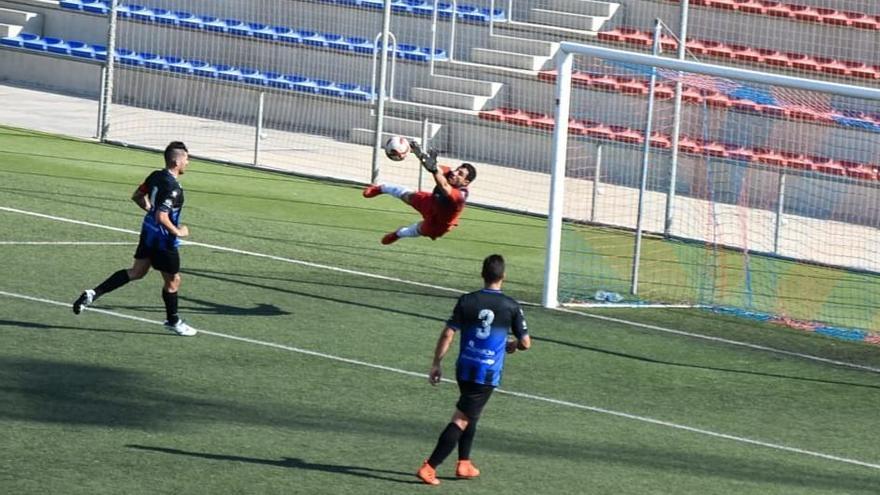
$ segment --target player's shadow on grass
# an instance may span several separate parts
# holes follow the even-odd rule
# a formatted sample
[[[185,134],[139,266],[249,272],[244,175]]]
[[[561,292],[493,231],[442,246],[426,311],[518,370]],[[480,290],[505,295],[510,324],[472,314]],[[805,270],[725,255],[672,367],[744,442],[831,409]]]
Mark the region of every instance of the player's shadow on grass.
[[[273,304],[257,303],[252,307],[233,306],[196,298],[180,296],[180,300],[190,304],[181,305],[179,308],[182,314],[205,314],[229,316],[279,316],[290,315],[291,313],[280,308]],[[120,310],[157,311],[159,312],[164,311],[164,306],[158,305],[105,305],[101,308],[112,310]]]
[[[91,328],[60,325],[51,325],[33,322],[14,320],[0,320],[0,327],[17,327],[36,330],[65,330],[82,331],[97,332],[116,333],[146,335],[173,336],[172,334],[167,332],[163,333],[158,333],[154,331],[144,331],[124,330],[100,328]]]
[[[749,375],[817,383],[868,388],[880,390],[880,386],[858,383],[785,375],[749,370],[742,370],[699,365],[667,361],[594,347],[567,342],[551,338],[532,336],[531,339],[539,342],[547,342],[555,344],[619,357],[649,363],[662,365],[728,373]]]
[[[332,302],[392,313],[420,318],[435,321],[446,321],[436,316],[395,309],[389,307],[370,304],[345,299],[326,296],[310,292],[291,290],[253,282],[247,282],[216,274],[209,274],[209,272],[202,270],[188,270],[189,273],[206,278],[230,283],[245,286],[313,299]],[[374,288],[373,291],[379,291],[383,289]]]
[[[193,457],[211,460],[239,462],[287,468],[311,470],[337,474],[342,474],[407,484],[420,484],[419,481],[408,479],[404,480],[387,475],[395,475],[413,478],[415,473],[371,468],[360,466],[314,463],[298,458],[283,457],[279,459],[266,459],[223,454],[217,454],[188,451],[177,449],[130,444],[125,447],[141,450]]]

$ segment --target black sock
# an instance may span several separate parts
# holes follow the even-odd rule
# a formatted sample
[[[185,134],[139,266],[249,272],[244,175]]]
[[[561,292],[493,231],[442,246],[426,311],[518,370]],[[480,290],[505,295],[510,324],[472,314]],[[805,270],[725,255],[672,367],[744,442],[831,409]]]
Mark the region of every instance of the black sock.
[[[177,292],[168,292],[163,289],[162,294],[162,298],[165,304],[167,320],[169,324],[174,325],[179,321],[178,310],[178,296]]]
[[[463,432],[458,443],[458,456],[459,460],[470,459],[470,454],[476,430],[477,420],[470,420],[468,426]]]
[[[442,463],[453,450],[458,442],[463,432],[455,423],[450,422],[441,434],[434,450],[428,460],[428,464],[435,468]]]
[[[112,291],[124,285],[130,281],[127,270],[123,269],[114,273],[94,289],[95,293],[95,298]]]

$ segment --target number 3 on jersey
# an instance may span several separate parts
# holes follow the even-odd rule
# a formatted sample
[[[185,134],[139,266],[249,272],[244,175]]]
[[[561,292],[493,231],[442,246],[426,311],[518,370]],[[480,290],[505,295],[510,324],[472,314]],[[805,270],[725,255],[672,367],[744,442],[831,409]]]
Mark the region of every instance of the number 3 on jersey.
[[[494,320],[495,315],[493,311],[488,309],[482,309],[478,314],[478,318],[481,322],[481,328],[477,329],[476,333],[476,337],[482,339],[486,339],[490,336],[491,332],[491,326]]]

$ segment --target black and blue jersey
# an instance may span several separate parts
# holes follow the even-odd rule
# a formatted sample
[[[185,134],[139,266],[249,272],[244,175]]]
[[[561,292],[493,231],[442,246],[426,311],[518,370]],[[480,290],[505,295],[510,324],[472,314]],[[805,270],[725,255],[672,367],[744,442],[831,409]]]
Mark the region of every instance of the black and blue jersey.
[[[160,211],[168,213],[171,222],[176,226],[180,226],[180,216],[184,201],[184,193],[177,179],[166,169],[153,171],[139,188],[141,192],[148,195],[151,206],[143,220],[141,231],[141,242],[148,248],[163,251],[176,250],[180,242],[176,236],[172,234],[156,220],[156,213]]]
[[[460,332],[461,336],[459,356],[456,365],[456,376],[459,381],[465,381],[494,386],[500,384],[504,364],[507,336],[511,333],[520,339],[527,335],[527,326],[519,302],[503,294],[500,290],[482,289],[460,297],[447,324],[448,327]]]

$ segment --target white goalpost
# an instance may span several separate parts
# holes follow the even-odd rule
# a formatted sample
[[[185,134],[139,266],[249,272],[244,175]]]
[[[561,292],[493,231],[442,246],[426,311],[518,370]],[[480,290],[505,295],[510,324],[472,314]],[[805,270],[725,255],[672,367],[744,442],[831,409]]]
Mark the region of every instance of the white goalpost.
[[[638,308],[654,302],[679,306],[727,306],[859,328],[877,328],[880,322],[871,307],[878,300],[879,246],[877,158],[880,153],[880,126],[846,126],[842,115],[859,110],[872,114],[880,109],[880,89],[809,79],[568,42],[562,42],[556,60],[556,103],[543,301],[545,307],[589,301],[595,288],[625,291]],[[641,124],[633,125],[625,149],[616,139],[596,145],[578,127],[584,116],[595,117],[596,99],[578,96],[577,76],[598,77],[602,72],[651,79],[649,97]],[[671,102],[653,110],[654,89],[682,82],[696,91],[696,102],[683,118],[682,135],[675,135]],[[812,295],[787,278],[796,272],[828,269],[834,274],[828,288],[815,287]],[[576,234],[578,224],[610,227],[608,237],[622,238],[613,247],[601,246],[587,234]],[[592,148],[596,163],[591,177],[575,174],[571,154]],[[691,167],[684,178],[677,176],[670,143],[679,143],[683,161]],[[746,93],[761,103],[744,112],[735,105]],[[573,215],[572,203],[591,203],[589,215]],[[798,111],[832,115],[824,120],[806,120]],[[811,314],[793,309],[811,304],[822,308]],[[605,219],[595,217],[603,200],[607,202]],[[594,259],[587,266],[575,267],[578,257]],[[620,258],[618,265],[609,268],[608,256]],[[616,272],[602,281],[598,272],[604,270]],[[575,248],[565,243],[565,236],[577,238]],[[613,111],[606,111],[603,121],[613,120]],[[654,290],[665,283],[676,290]],[[650,240],[650,256],[641,248]],[[703,191],[692,191],[701,178]]]

